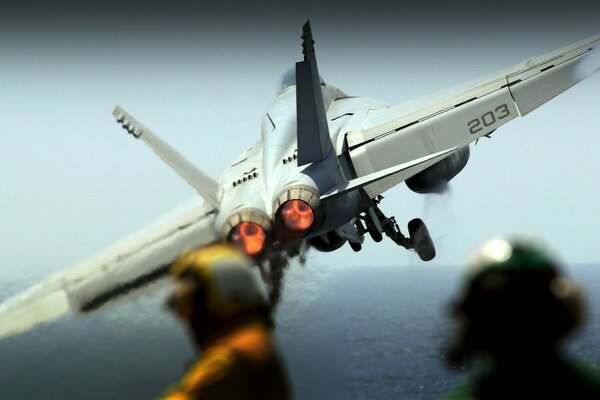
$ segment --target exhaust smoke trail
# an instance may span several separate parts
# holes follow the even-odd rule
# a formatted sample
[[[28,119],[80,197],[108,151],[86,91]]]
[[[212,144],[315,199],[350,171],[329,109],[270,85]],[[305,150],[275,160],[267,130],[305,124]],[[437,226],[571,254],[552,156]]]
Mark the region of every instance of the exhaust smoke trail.
[[[269,282],[269,298],[268,298],[270,306],[274,309],[279,304],[283,287],[283,280],[285,271],[289,265],[289,258],[285,256],[277,257],[271,259],[268,264]]]
[[[281,250],[272,255],[260,265],[261,274],[268,288],[268,298],[269,304],[274,311],[280,302],[284,284],[285,272],[293,259],[297,259],[300,266],[304,266],[306,262],[306,255],[309,248],[306,242],[304,241],[298,245],[298,248],[293,247],[289,249]]]

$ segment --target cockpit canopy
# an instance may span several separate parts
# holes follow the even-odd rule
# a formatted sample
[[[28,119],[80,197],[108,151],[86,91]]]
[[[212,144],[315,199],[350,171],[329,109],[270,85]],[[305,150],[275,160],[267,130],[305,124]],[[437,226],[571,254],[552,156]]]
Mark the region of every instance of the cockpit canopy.
[[[278,96],[290,87],[295,86],[296,84],[296,75],[295,66],[293,66],[286,70],[281,77],[278,83],[277,88],[277,96]],[[323,79],[322,76],[319,76],[321,85],[324,87],[325,83]]]

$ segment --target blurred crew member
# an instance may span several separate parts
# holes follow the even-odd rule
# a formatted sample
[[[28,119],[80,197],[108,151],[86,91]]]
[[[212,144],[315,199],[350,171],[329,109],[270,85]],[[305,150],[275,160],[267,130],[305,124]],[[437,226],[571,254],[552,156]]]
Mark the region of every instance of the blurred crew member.
[[[534,242],[494,239],[476,251],[469,265],[464,293],[454,306],[452,316],[456,323],[457,337],[448,354],[450,363],[457,365],[475,355],[484,356],[489,362],[489,369],[481,373],[469,382],[458,386],[442,399],[455,399],[485,400],[492,399],[600,399],[600,372],[591,366],[562,354],[561,343],[566,336],[579,326],[582,318],[582,294],[577,285],[561,273],[558,262],[542,247]]]
[[[172,388],[164,398],[169,400],[206,399],[254,399],[258,400],[287,399],[291,397],[285,372],[273,342],[270,310],[267,305],[264,287],[251,260],[236,248],[228,244],[218,244],[186,253],[175,262],[170,272],[176,277],[178,285],[168,300],[168,306],[188,327],[201,356],[189,369],[181,381]]]

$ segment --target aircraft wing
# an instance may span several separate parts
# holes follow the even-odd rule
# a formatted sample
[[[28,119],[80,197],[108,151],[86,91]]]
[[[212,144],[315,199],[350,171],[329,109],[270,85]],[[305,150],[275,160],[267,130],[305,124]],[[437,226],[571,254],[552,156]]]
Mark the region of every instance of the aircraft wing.
[[[187,203],[159,219],[151,225],[116,244],[100,254],[76,265],[68,271],[49,278],[0,304],[0,339],[26,331],[42,323],[50,322],[68,314],[83,314],[92,312],[114,299],[129,295],[158,281],[163,281],[169,266],[183,250],[208,244],[217,240],[213,227],[214,215],[209,206],[201,205],[196,200],[195,204]]]
[[[519,64],[496,73],[435,94],[397,105],[354,114],[338,133],[345,138],[358,179],[453,148],[461,148],[483,136],[488,135],[501,126],[520,115],[525,115],[592,74],[600,68],[600,34],[590,38],[542,56],[531,58]],[[367,185],[365,189],[370,196],[374,197],[431,165],[438,160],[420,163],[414,167]],[[345,107],[352,107],[351,102],[359,102],[361,98],[348,98],[335,101],[329,111],[330,115],[343,115]]]

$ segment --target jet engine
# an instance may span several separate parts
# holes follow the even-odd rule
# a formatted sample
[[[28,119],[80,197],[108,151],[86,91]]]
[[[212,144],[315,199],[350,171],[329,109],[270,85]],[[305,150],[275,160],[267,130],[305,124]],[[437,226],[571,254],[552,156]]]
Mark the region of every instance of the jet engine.
[[[228,218],[223,227],[222,236],[228,240],[239,246],[250,256],[258,256],[263,252],[266,243],[267,233],[271,227],[271,223],[269,217],[260,210],[252,209],[248,209],[237,213]]]
[[[469,145],[461,148],[447,157],[406,180],[406,184],[409,189],[417,193],[423,194],[432,193],[441,193],[447,188],[447,183],[459,173],[464,168],[468,161],[470,153]]]
[[[307,186],[299,186],[283,191],[275,200],[273,209],[276,210],[275,217],[277,229],[284,236],[290,239],[297,239],[304,236],[315,226],[321,221],[321,212],[319,196],[315,190]]]

